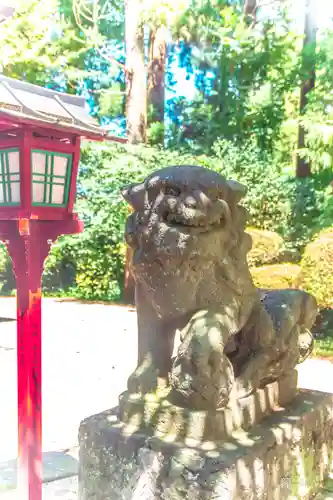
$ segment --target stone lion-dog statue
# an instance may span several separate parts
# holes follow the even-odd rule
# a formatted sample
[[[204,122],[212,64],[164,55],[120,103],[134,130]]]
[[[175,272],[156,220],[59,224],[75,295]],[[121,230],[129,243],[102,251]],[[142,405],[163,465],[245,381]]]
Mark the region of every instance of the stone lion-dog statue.
[[[227,180],[218,173],[202,167],[185,165],[167,167],[153,173],[144,182],[125,187],[121,193],[134,210],[128,219],[125,234],[127,243],[133,250],[131,269],[135,280],[138,323],[138,366],[128,381],[128,393],[142,395],[155,392],[162,384],[170,388],[170,398],[179,406],[196,410],[219,409],[227,406],[232,390],[236,391],[237,398],[242,398],[289,373],[313,351],[313,339],[310,332],[317,314],[317,305],[313,296],[300,290],[260,290],[255,287],[248,267],[247,256],[252,244],[251,237],[245,232],[247,215],[245,208],[239,204],[246,193],[244,186],[237,182]],[[178,350],[173,355],[176,333],[180,339]]]

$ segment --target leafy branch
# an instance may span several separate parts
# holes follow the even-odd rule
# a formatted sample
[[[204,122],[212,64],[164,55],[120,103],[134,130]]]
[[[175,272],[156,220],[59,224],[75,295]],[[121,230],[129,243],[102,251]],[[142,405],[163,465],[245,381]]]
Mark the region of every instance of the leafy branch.
[[[108,54],[104,54],[101,48],[99,29],[99,25],[101,21],[110,19],[111,15],[112,2],[109,0],[105,0],[101,7],[99,0],[73,0],[73,12],[76,23],[81,32],[85,35],[86,41],[95,49],[99,56],[108,62],[115,65],[121,69],[126,73],[127,71],[125,64],[122,63],[112,56]]]

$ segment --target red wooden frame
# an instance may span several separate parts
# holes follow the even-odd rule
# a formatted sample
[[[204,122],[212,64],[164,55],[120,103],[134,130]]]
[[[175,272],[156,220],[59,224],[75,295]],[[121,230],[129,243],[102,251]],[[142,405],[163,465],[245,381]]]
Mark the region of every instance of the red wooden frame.
[[[0,207],[0,220],[5,220],[19,218],[24,218],[46,220],[61,220],[67,218],[70,213],[72,213],[76,196],[76,184],[80,154],[80,137],[65,133],[60,135],[58,131],[55,136],[57,140],[51,140],[49,132],[49,138],[39,137],[34,137],[32,130],[28,129],[23,131],[16,137],[12,137],[0,138],[0,150],[10,148],[18,148],[20,151],[20,194],[21,202],[19,206],[9,207],[6,206]],[[41,207],[32,205],[31,159],[31,149],[45,150],[56,153],[66,153],[72,155],[72,164],[68,202],[66,207]],[[34,132],[46,134],[42,129],[35,129]],[[60,139],[67,139],[68,142],[60,142]]]

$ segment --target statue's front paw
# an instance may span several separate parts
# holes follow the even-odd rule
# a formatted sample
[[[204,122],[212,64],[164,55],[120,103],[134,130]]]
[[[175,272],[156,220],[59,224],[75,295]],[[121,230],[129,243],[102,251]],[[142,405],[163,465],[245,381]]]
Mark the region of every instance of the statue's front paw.
[[[146,394],[150,392],[156,391],[157,387],[158,378],[157,377],[157,372],[155,368],[149,360],[145,360],[144,362],[139,365],[132,375],[129,378],[127,384],[128,391],[131,393],[142,394]]]

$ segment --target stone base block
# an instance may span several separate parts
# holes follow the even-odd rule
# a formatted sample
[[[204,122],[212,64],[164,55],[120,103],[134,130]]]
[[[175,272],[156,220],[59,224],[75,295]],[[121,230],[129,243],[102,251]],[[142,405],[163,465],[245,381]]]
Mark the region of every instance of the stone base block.
[[[116,410],[111,410],[89,418],[82,422],[79,433],[80,447],[79,500],[254,500],[309,499],[317,491],[333,465],[333,395],[310,391],[301,391],[287,408],[277,410],[248,431],[237,430],[225,441],[195,441],[189,438],[169,435],[163,438],[137,431],[135,427],[119,422]]]
[[[241,429],[247,431],[260,422],[273,411],[286,406],[295,398],[297,391],[298,374],[295,369],[286,376],[259,389],[252,394],[242,399],[237,399],[237,394],[232,394],[227,408],[211,411],[200,411],[183,408],[170,403],[167,390],[164,397],[149,393],[144,399],[126,392],[120,396],[119,415],[121,421],[148,435],[154,430],[154,435],[164,439],[171,436],[175,436],[179,439],[191,438],[199,442],[209,440],[218,441],[226,439],[232,435],[234,431]]]

